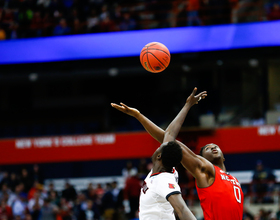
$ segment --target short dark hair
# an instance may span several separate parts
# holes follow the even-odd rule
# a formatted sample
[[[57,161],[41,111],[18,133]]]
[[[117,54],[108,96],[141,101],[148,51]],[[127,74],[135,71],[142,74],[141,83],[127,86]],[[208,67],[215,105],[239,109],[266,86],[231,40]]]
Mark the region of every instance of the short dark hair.
[[[172,171],[173,167],[175,167],[181,162],[182,158],[182,150],[179,144],[174,141],[171,141],[166,144],[168,145],[164,145],[162,149],[161,155],[162,161],[163,166],[165,167],[167,171]]]
[[[203,151],[208,145],[208,144],[202,147],[201,148],[199,154],[199,155],[203,157]]]

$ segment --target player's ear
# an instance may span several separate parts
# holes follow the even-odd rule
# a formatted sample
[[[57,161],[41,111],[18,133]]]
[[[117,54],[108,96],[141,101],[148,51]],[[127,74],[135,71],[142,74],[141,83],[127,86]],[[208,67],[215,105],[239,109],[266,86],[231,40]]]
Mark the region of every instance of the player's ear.
[[[158,158],[160,161],[161,157],[161,153],[160,152],[157,156],[157,160]]]

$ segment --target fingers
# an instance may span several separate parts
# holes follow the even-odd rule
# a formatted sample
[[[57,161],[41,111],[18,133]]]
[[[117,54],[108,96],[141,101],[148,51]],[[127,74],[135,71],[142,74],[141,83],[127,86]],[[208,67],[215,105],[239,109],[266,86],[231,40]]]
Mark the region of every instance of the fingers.
[[[125,108],[117,104],[113,103],[111,103],[111,106],[119,110],[123,108]]]
[[[120,105],[113,103],[111,103],[111,106],[117,109],[117,110],[124,111],[124,110],[130,108],[123,103],[120,103]]]
[[[202,97],[203,100],[207,95],[207,92],[205,91],[204,91],[200,93],[195,97],[199,97],[199,99],[200,101]]]
[[[130,108],[128,106],[121,102],[120,104],[124,107],[126,108]]]
[[[195,95],[197,91],[197,87],[195,87],[192,92],[191,95],[194,96]]]
[[[198,99],[196,103],[197,105],[198,103],[201,99],[205,99],[206,95],[207,97],[207,93],[208,92],[204,91],[195,96],[195,98],[199,98]]]

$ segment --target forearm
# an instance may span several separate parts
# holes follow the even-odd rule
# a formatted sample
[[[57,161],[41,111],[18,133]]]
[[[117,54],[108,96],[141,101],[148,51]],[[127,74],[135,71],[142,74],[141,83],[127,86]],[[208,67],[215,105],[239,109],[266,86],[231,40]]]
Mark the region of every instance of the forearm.
[[[195,216],[193,214],[186,205],[186,204],[181,195],[182,194],[176,194],[171,196],[170,196],[168,201],[169,201],[172,206],[177,214],[179,216],[180,220],[196,220]]]
[[[165,131],[165,141],[169,141],[174,140],[176,139],[179,132],[183,124],[187,114],[191,107],[192,106],[188,103],[185,103],[185,104],[181,110],[175,118],[169,125]]]
[[[181,220],[197,220],[196,218],[190,210],[186,207],[179,213],[177,213],[180,219]]]
[[[159,142],[162,143],[164,138],[164,130],[159,127],[146,117],[143,114],[139,113],[139,114],[134,117],[142,124],[142,125],[149,134],[155,139]]]

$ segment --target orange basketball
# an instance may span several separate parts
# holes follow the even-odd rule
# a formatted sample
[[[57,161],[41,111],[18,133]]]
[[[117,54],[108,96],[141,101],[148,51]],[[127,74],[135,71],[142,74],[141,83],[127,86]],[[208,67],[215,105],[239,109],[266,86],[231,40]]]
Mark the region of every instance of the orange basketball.
[[[151,42],[143,47],[140,54],[140,61],[142,65],[146,70],[150,72],[157,73],[161,72],[167,68],[170,62],[170,57],[171,59],[170,53],[167,47],[161,43],[157,42]]]

